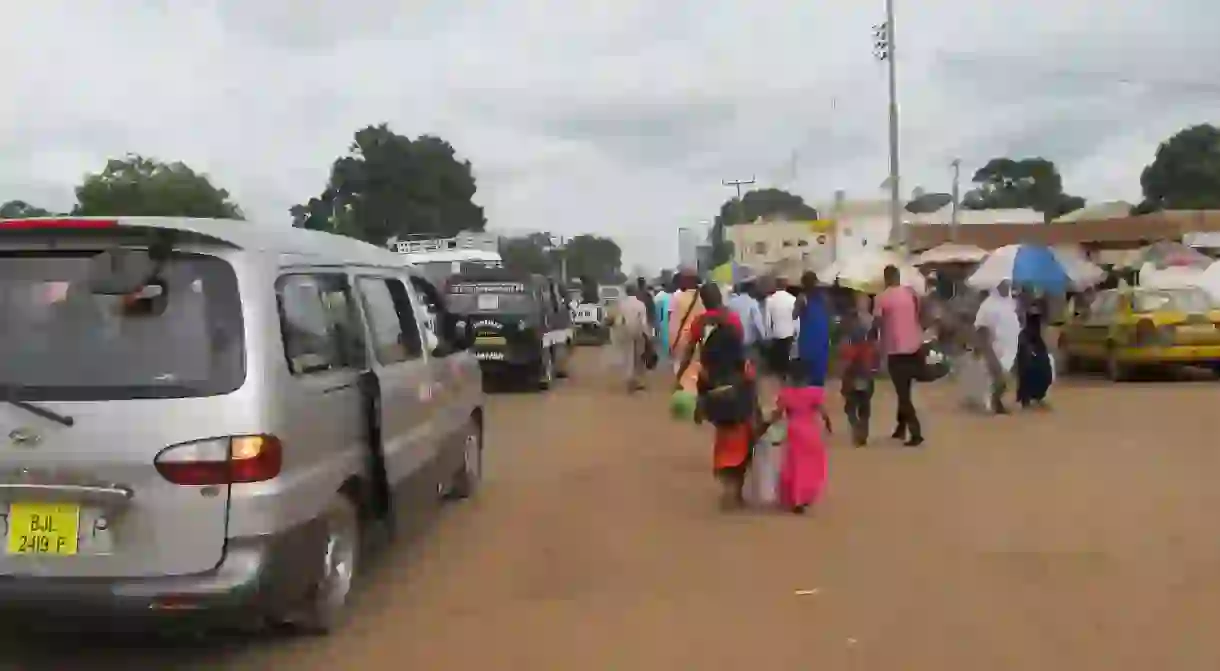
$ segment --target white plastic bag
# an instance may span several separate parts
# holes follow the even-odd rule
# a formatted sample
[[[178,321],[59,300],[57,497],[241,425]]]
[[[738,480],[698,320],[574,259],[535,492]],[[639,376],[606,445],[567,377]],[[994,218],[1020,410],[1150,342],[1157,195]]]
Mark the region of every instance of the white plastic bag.
[[[775,505],[778,501],[778,482],[783,459],[784,444],[786,433],[786,425],[782,420],[774,423],[764,435],[756,442],[747,477],[745,496],[751,505],[765,506]]]
[[[968,409],[985,413],[992,412],[991,378],[985,360],[980,356],[976,356],[972,353],[967,353],[961,357],[957,380],[963,405]]]

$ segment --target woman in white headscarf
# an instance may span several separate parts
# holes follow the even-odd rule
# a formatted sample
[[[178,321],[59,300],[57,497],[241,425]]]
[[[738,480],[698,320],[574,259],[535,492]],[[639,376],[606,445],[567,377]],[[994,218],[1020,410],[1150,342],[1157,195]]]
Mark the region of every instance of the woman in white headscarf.
[[[1008,414],[1003,404],[1003,396],[1008,386],[1008,378],[1015,364],[1019,346],[1021,326],[1017,303],[1011,294],[1011,284],[1005,280],[999,284],[980,305],[975,320],[975,327],[980,333],[992,382],[992,410],[997,414]]]

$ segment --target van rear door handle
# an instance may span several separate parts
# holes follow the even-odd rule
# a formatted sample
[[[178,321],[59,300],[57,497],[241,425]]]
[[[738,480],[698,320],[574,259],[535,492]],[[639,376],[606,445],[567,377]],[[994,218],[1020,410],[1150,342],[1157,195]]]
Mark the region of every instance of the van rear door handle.
[[[124,505],[133,498],[134,492],[129,488],[117,485],[50,484],[45,483],[0,483],[0,500],[8,501],[21,500],[44,501],[69,501],[94,504],[111,507]]]

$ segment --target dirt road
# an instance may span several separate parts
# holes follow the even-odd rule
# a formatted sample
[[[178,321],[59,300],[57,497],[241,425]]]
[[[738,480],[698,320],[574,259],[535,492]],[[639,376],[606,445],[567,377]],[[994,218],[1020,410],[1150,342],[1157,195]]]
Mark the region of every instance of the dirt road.
[[[847,448],[843,430],[833,438],[831,493],[813,515],[718,512],[704,431],[668,420],[661,391],[630,397],[595,371],[594,356],[586,353],[574,379],[548,395],[496,395],[491,406],[486,485],[476,500],[451,509],[422,541],[382,556],[367,579],[350,626],[330,639],[176,642],[154,652],[149,641],[87,642],[88,650],[48,652],[43,643],[3,642],[0,668],[139,668],[522,670],[603,669],[731,669],[822,670],[1069,669],[1212,671],[1220,667],[1220,548],[1216,382],[1113,384],[1075,380],[1054,389],[1055,411],[986,419],[962,414],[945,384],[918,388],[929,441],[925,450],[903,450],[883,437],[866,449]],[[874,431],[888,434],[893,399],[882,391]]]

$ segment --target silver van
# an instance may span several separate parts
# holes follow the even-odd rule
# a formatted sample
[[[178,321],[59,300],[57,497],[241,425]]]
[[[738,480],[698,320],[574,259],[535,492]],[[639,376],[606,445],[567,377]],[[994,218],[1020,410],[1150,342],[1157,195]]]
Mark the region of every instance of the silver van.
[[[236,221],[146,218],[0,220],[0,540],[0,609],[40,615],[196,617],[209,622],[290,622],[307,631],[327,632],[341,620],[363,548],[437,509],[440,499],[469,497],[481,477],[484,398],[478,366],[469,352],[470,334],[460,331],[437,290],[391,251],[321,232]]]

